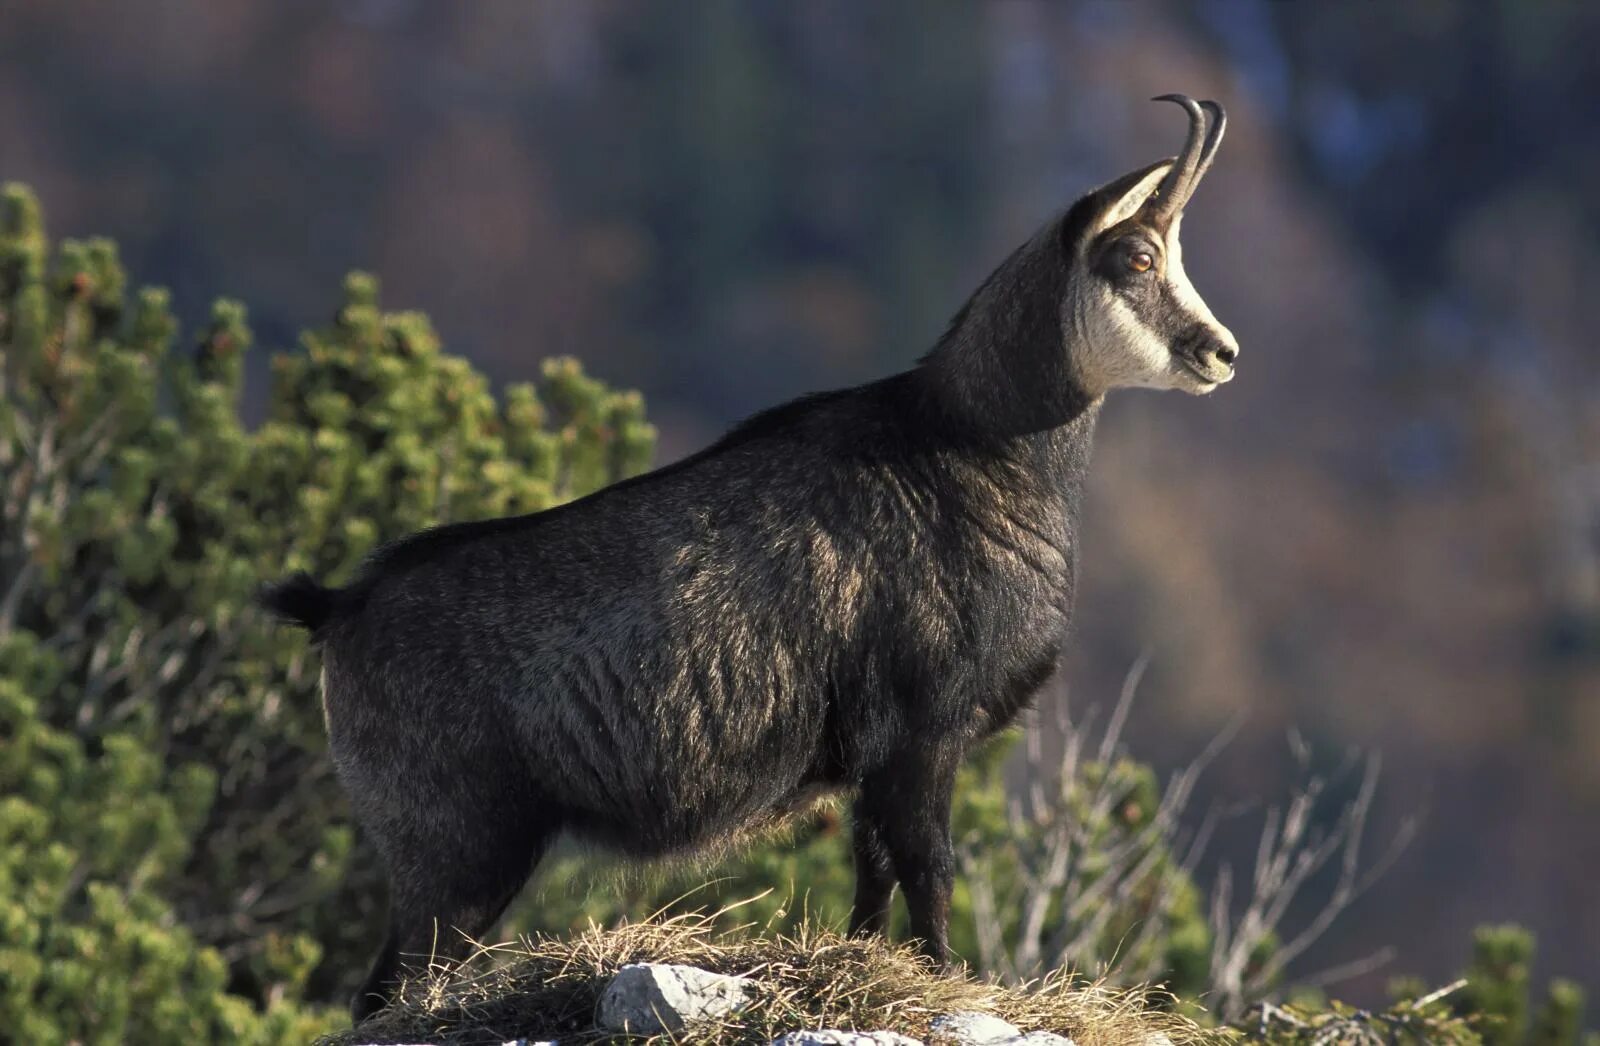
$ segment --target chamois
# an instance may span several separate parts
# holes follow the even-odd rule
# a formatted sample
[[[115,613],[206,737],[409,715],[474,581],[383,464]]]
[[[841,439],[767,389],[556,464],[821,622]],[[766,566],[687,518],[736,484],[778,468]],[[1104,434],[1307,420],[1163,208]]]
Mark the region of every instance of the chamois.
[[[823,792],[851,795],[856,883],[851,930],[885,932],[895,884],[905,890],[912,932],[928,956],[944,963],[953,868],[949,821],[955,772],[972,747],[1012,722],[1055,668],[1073,605],[1080,505],[1096,417],[1109,388],[1139,386],[1207,393],[1231,378],[1238,344],[1196,294],[1183,270],[1178,237],[1183,208],[1214,157],[1226,123],[1220,105],[1167,94],[1189,114],[1181,155],[1136,170],[1084,196],[998,265],[915,368],[857,387],[811,395],[757,414],[696,455],[546,512],[428,529],[377,550],[350,586],[333,590],[299,574],[263,591],[263,606],[311,630],[323,653],[325,710],[332,758],[358,818],[385,858],[392,883],[389,938],[351,1008],[357,1021],[384,1005],[407,964],[457,955],[489,930],[563,831],[639,858],[688,852],[778,819]]]

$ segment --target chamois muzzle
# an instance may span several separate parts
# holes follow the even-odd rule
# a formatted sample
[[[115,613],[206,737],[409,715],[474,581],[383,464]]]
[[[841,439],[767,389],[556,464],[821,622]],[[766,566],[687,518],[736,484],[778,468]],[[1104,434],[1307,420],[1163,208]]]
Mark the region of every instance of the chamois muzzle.
[[[1226,116],[1221,104],[1211,100],[1197,101],[1185,95],[1168,93],[1152,99],[1158,101],[1170,101],[1183,107],[1188,114],[1190,123],[1184,147],[1147,205],[1145,218],[1155,229],[1166,230],[1188,202],[1199,182],[1211,164],[1226,128]]]
[[[1210,384],[1222,384],[1232,379],[1238,350],[1230,335],[1225,337],[1209,331],[1196,331],[1191,337],[1183,340],[1175,349],[1175,355],[1201,380]]]

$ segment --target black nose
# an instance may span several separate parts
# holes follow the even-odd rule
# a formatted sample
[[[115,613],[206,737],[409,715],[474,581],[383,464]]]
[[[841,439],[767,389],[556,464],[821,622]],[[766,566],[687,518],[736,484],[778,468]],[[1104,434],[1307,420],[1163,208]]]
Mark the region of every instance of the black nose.
[[[1225,364],[1231,365],[1234,361],[1237,355],[1237,350],[1229,346],[1224,345],[1218,347],[1214,350],[1214,354],[1217,359]]]

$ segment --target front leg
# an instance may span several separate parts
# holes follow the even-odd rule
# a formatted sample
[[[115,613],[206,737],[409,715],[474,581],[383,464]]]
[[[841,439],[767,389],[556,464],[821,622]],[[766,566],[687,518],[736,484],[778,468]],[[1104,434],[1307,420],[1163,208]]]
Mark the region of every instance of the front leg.
[[[880,835],[896,878],[905,892],[912,934],[919,939],[922,951],[942,968],[948,963],[948,921],[955,866],[954,851],[950,835],[951,800],[960,753],[935,750],[903,754],[865,781],[857,809]],[[862,895],[858,879],[857,897]]]
[[[858,797],[853,808],[853,849],[856,880],[854,901],[849,931],[855,936],[872,934],[887,935],[895,882],[894,870],[884,834],[864,801]]]

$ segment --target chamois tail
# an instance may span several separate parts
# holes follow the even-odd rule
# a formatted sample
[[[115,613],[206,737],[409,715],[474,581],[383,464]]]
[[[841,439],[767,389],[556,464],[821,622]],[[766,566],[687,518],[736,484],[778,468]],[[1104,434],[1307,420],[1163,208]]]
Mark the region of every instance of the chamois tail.
[[[263,588],[257,598],[257,603],[287,623],[298,625],[309,630],[315,638],[334,615],[338,607],[339,590],[326,587],[318,583],[307,573],[299,572],[281,581]]]

